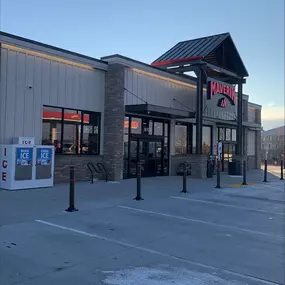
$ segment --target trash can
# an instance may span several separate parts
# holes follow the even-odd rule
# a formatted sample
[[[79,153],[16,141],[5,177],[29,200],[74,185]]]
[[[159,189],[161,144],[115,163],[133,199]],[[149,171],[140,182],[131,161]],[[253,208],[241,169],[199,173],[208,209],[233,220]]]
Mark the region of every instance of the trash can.
[[[241,165],[240,161],[234,160],[230,161],[232,162],[228,162],[228,175],[241,175]]]
[[[213,172],[213,163],[209,158],[207,161],[207,178],[212,178]]]

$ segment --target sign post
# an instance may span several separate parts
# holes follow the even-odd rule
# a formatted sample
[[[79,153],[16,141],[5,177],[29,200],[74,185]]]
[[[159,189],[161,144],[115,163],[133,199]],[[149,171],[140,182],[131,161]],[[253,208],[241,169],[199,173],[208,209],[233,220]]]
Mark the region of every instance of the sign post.
[[[143,198],[141,196],[141,167],[142,169],[141,162],[139,161],[137,161],[137,174],[136,172],[137,176],[137,194],[135,198],[133,199],[139,201],[143,200]]]
[[[184,162],[183,165],[183,188],[181,192],[182,193],[188,193],[187,188],[187,162]]]
[[[220,183],[220,166],[221,162],[222,148],[222,142],[218,142],[218,154],[217,169],[217,184],[215,188],[219,189],[221,188]]]

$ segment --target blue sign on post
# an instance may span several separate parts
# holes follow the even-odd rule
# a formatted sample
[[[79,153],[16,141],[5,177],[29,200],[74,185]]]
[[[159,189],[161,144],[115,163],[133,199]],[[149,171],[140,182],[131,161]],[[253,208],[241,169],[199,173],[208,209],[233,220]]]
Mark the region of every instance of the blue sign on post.
[[[37,148],[37,165],[47,165],[51,164],[52,154],[52,149],[50,148]]]
[[[16,165],[22,165],[26,166],[28,165],[32,165],[33,155],[33,148],[17,148],[16,151]]]

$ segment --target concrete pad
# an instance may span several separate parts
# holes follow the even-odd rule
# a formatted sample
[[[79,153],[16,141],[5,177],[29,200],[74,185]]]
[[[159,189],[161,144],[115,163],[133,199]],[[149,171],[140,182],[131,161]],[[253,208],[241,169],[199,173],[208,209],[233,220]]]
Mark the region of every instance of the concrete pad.
[[[253,198],[243,194],[248,188],[231,188],[224,191],[216,191],[213,186],[214,180],[187,179],[190,194],[181,194],[182,181],[180,177],[142,179],[142,194],[144,201],[133,201],[135,194],[135,180],[125,180],[117,184],[101,183],[77,183],[76,202],[79,212],[73,213],[64,212],[68,199],[68,185],[62,185],[54,188],[19,192],[0,192],[0,285],[24,284],[28,285],[55,284],[83,285],[88,284],[137,284],[152,285],[185,284],[236,284],[282,284],[284,261],[283,249],[284,245],[283,230],[284,219],[283,210],[284,202],[273,200],[283,192],[277,181],[269,183],[275,188],[250,189],[254,194]],[[173,199],[174,195],[181,197],[212,202],[206,203]],[[239,197],[229,195],[230,191],[235,191]],[[127,209],[120,206],[135,208],[141,211]]]

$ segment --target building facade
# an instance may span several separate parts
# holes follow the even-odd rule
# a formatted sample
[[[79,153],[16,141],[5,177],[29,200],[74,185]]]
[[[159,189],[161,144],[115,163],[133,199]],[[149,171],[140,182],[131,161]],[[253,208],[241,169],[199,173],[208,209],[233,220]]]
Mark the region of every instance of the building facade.
[[[141,160],[143,176],[175,175],[181,162],[188,161],[192,166],[192,176],[197,177],[206,177],[206,162],[210,154],[217,154],[217,141],[223,142],[222,161],[222,170],[227,171],[229,162],[236,156],[239,145],[237,130],[238,120],[238,95],[233,84],[210,76],[202,83],[201,110],[202,125],[197,127],[197,78],[185,74],[173,72],[157,66],[147,64],[119,55],[106,56],[99,60],[12,35],[5,33],[0,33],[1,54],[0,93],[0,144],[12,144],[17,137],[34,137],[37,144],[55,145],[55,183],[67,182],[70,164],[75,165],[78,180],[90,179],[87,163],[103,162],[106,167],[111,180],[136,177],[136,161]],[[251,169],[260,167],[261,123],[261,106],[250,102],[248,95],[242,94],[242,130],[243,134],[242,146],[243,158],[247,158],[247,167]]]
[[[261,149],[262,153],[261,155],[262,159],[265,159],[265,154],[267,151],[267,157],[269,161],[280,161],[281,157],[285,154],[285,126],[281,126],[283,127],[280,127],[261,132]]]

